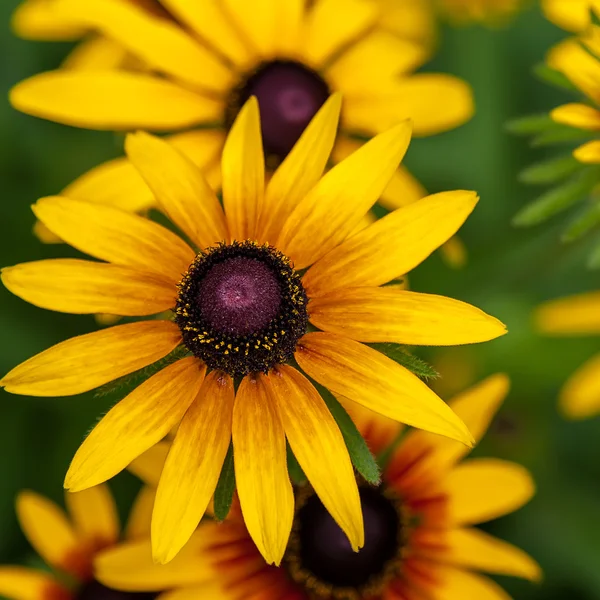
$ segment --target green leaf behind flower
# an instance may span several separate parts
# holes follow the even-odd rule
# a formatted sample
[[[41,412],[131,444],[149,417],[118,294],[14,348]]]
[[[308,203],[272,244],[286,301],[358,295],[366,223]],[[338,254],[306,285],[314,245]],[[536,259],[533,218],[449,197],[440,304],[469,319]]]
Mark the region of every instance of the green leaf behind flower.
[[[214,494],[214,514],[217,521],[224,521],[228,515],[232,504],[234,491],[236,487],[236,483],[234,466],[233,443],[231,442],[225,459],[222,468],[220,476]]]

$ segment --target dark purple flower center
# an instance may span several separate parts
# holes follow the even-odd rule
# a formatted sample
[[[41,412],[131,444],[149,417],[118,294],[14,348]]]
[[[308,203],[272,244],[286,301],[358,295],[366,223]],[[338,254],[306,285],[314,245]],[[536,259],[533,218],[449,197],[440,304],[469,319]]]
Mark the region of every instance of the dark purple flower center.
[[[241,82],[239,86],[233,91],[226,119],[228,125],[231,125],[240,109],[251,96],[256,96],[259,104],[264,151],[268,166],[274,168],[287,156],[309,123],[329,96],[329,88],[323,79],[314,71],[298,62],[292,61],[277,60],[263,63]]]
[[[153,600],[157,597],[157,593],[145,592],[128,592],[115,590],[107,587],[95,580],[91,580],[83,585],[83,587],[79,590],[75,596],[76,600]]]
[[[292,357],[298,339],[305,333],[307,324],[307,299],[300,278],[291,265],[289,259],[272,247],[245,241],[210,248],[197,256],[180,283],[175,319],[181,330],[186,347],[211,368],[223,370],[232,376],[242,376],[252,372],[266,372],[277,364],[284,363]]]
[[[349,597],[369,597],[380,589],[383,581],[397,569],[403,544],[403,527],[398,501],[387,496],[379,488],[359,487],[363,513],[365,532],[365,545],[358,552],[354,552],[345,534],[336,523],[316,495],[311,495],[298,511],[286,560],[294,566],[289,570],[292,578],[308,587],[318,596],[331,594],[337,590],[347,589]]]

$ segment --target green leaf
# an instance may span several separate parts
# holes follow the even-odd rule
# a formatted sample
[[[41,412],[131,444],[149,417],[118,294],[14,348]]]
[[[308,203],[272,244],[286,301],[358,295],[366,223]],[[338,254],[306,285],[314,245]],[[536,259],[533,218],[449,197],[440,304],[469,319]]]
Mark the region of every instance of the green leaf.
[[[538,224],[559,213],[567,209],[587,194],[599,181],[597,170],[593,168],[581,171],[580,175],[561,186],[553,189],[545,193],[519,211],[513,220],[513,225],[519,227],[526,227]]]
[[[229,513],[232,503],[236,484],[234,467],[233,444],[231,442],[229,447],[214,494],[214,514],[217,521],[224,521]]]
[[[594,248],[590,254],[587,261],[587,267],[590,269],[595,270],[600,268],[600,242]]]
[[[580,129],[557,123],[554,127],[536,136],[531,140],[530,145],[533,147],[540,147],[562,143],[586,140],[592,138],[594,133]]]
[[[344,408],[333,395],[324,387],[315,382],[312,382],[318,390],[338,425],[342,434],[352,462],[357,470],[367,482],[377,485],[381,482],[380,471],[377,462],[368,447],[364,439],[358,430],[356,426]]]
[[[296,458],[288,442],[287,444],[287,464],[288,472],[293,483],[298,484],[302,484],[306,482],[307,478]]]
[[[409,352],[402,345],[391,343],[373,343],[367,345],[381,352],[422,379],[427,380],[439,378],[439,373],[429,364],[425,361],[415,356]]]
[[[523,170],[519,175],[519,180],[526,184],[548,184],[555,183],[571,175],[582,168],[582,164],[574,158],[572,154],[558,157],[543,162],[537,163]]]
[[[530,135],[542,132],[556,124],[547,113],[540,114],[530,115],[510,120],[506,122],[505,127],[508,132],[517,135]]]
[[[589,232],[595,227],[600,224],[600,202],[596,201],[586,207],[571,223],[561,236],[561,241],[568,243],[569,242],[573,242]]]
[[[559,88],[580,93],[576,86],[562,73],[550,67],[545,63],[539,63],[533,67],[533,72],[536,77],[544,82]]]

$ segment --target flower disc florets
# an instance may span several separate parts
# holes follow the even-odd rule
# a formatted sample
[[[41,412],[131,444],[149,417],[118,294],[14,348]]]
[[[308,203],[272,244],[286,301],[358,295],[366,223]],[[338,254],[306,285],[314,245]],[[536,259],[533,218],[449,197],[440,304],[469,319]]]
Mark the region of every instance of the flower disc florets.
[[[287,60],[275,60],[263,63],[243,78],[239,85],[231,92],[226,115],[226,124],[231,126],[240,109],[251,96],[256,96],[259,105],[264,153],[269,167],[274,168],[287,156],[307,126],[330,95],[329,87],[318,73],[298,62]]]
[[[252,372],[267,372],[274,366],[285,362],[292,357],[298,340],[305,333],[308,321],[307,310],[307,298],[299,276],[291,265],[289,258],[267,244],[261,245],[251,241],[223,244],[208,249],[198,255],[180,282],[175,321],[180,327],[186,347],[211,368],[221,370],[232,376],[243,376]]]
[[[405,543],[407,525],[402,506],[397,497],[383,487],[375,488],[365,485],[359,488],[365,528],[365,545],[358,552],[354,552],[345,534],[312,490],[300,494],[297,499],[297,510],[292,533],[284,560],[291,577],[318,598],[342,600],[357,600],[378,596],[392,577],[398,573]]]

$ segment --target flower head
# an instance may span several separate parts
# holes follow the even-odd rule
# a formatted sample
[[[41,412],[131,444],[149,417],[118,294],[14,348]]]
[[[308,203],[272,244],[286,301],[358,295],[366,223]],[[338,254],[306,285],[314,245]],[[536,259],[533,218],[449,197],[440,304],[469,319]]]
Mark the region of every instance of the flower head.
[[[108,588],[94,578],[93,562],[98,553],[119,543],[120,529],[116,506],[107,486],[101,485],[76,493],[67,493],[65,497],[68,510],[68,515],[51,501],[31,491],[23,491],[18,496],[16,506],[21,527],[32,546],[49,567],[57,571],[57,575],[44,571],[27,567],[9,566],[0,566],[0,594],[12,600],[131,600],[152,600],[155,596],[150,589],[143,594],[133,594]],[[129,539],[146,538],[149,532],[151,502],[154,492],[145,487],[138,497],[131,513],[125,536]],[[65,583],[66,577],[70,580],[69,584]]]
[[[269,562],[280,562],[293,521],[293,494],[286,467],[286,440],[324,505],[357,549],[364,543],[359,493],[343,436],[313,381],[386,416],[470,444],[473,439],[460,419],[418,377],[368,344],[380,342],[445,345],[479,342],[505,334],[501,322],[464,302],[384,285],[410,270],[455,232],[477,203],[476,193],[463,191],[437,194],[398,210],[353,236],[357,225],[382,192],[409,145],[410,125],[407,121],[378,136],[322,176],[336,133],[341,98],[330,97],[265,188],[258,103],[251,97],[236,120],[225,145],[222,162],[223,207],[199,170],[166,141],[141,132],[127,137],[128,156],[155,193],[162,209],[196,249],[168,229],[144,218],[111,207],[64,198],[41,199],[34,207],[35,215],[60,239],[104,262],[64,259],[26,263],[2,270],[2,280],[11,292],[41,307],[64,312],[117,314],[134,317],[160,315],[156,318],[121,325],[66,341],[17,366],[0,382],[9,392],[44,396],[82,393],[168,357],[160,369],[107,413],[77,451],[66,478],[67,489],[81,490],[109,479],[180,424],[159,483],[153,521],[155,555],[162,563],[171,559],[191,536],[213,495],[231,440],[234,449],[237,490],[249,532]],[[160,313],[173,310],[173,321]]]
[[[586,29],[591,23],[591,15],[593,11],[600,13],[600,2],[597,0],[541,0],[541,5],[545,15],[552,22],[566,30],[574,32],[580,32]]]
[[[148,588],[147,575],[159,589],[196,590],[200,596],[204,586],[218,582],[222,588],[213,596],[222,600],[253,598],[293,600],[359,600],[377,598],[444,598],[459,600],[466,598],[505,599],[504,590],[476,571],[520,577],[535,581],[541,578],[540,566],[523,551],[478,529],[474,525],[511,513],[527,503],[534,493],[534,484],[527,470],[512,462],[486,458],[461,460],[468,449],[453,441],[420,431],[409,431],[390,452],[390,443],[399,435],[399,427],[355,406],[351,410],[374,451],[387,458],[381,487],[359,486],[365,522],[365,546],[355,554],[343,534],[309,485],[295,487],[296,507],[292,532],[280,569],[267,565],[252,543],[239,514],[234,512],[225,523],[202,522],[189,544],[167,569],[152,563],[149,540],[141,540],[106,551],[96,561],[97,575],[103,582],[120,589],[142,591]],[[466,422],[479,440],[508,392],[508,378],[496,374],[456,397],[449,404]]]

